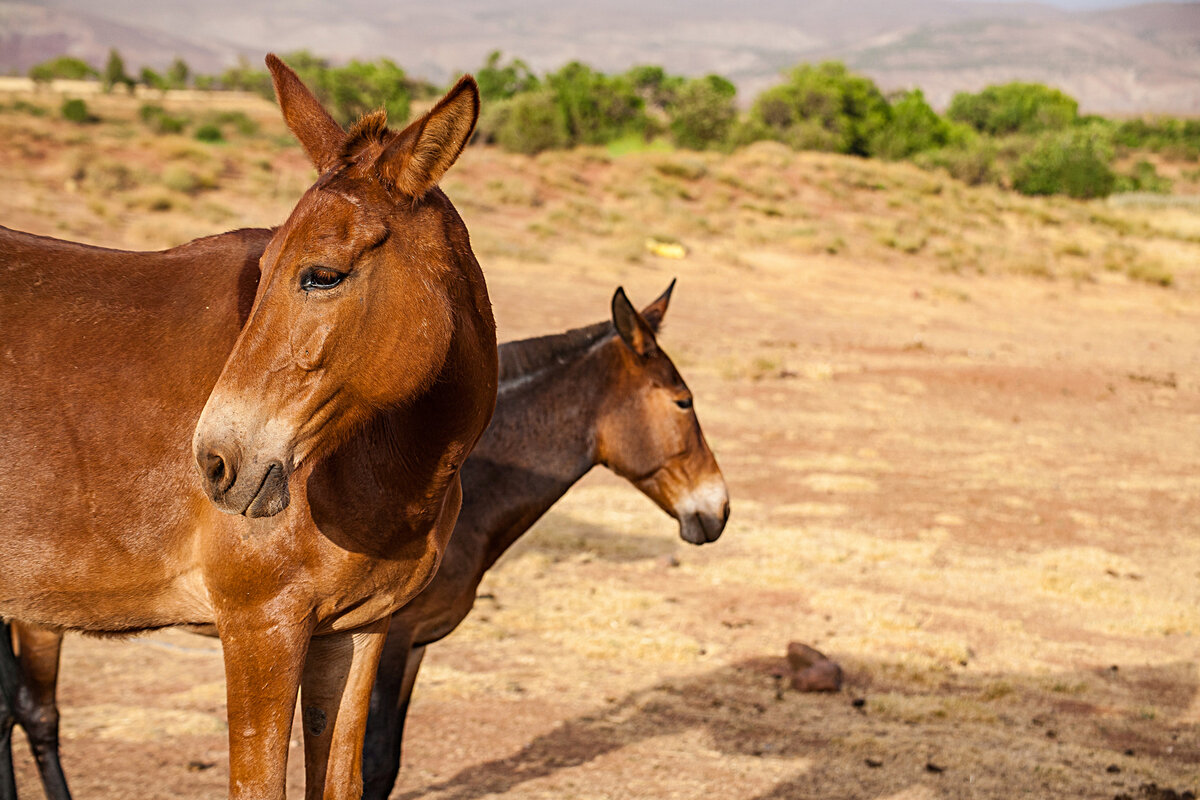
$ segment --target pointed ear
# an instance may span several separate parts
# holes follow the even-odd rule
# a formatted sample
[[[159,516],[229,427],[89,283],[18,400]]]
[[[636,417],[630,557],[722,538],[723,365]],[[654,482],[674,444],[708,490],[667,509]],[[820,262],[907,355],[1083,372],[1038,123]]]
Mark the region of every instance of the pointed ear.
[[[267,54],[266,63],[272,75],[275,90],[286,124],[302,145],[320,175],[337,165],[347,135],[294,72],[274,54]]]
[[[413,197],[421,197],[434,187],[459,156],[470,138],[478,118],[480,105],[479,90],[472,76],[467,75],[462,77],[446,96],[425,115],[399,133],[379,157],[377,165],[381,178],[404,194]]]
[[[613,323],[620,338],[638,355],[644,357],[654,352],[657,348],[654,332],[648,323],[634,308],[624,292],[623,288],[617,288],[612,300],[612,309]]]
[[[668,307],[676,279],[672,279],[671,283],[659,297],[641,311],[641,315],[649,325],[656,335],[660,332],[662,322]]]

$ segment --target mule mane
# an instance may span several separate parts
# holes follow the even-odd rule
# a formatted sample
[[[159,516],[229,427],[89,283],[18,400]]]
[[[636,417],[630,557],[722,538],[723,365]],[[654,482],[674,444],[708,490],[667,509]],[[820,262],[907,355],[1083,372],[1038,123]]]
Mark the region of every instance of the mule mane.
[[[385,144],[390,131],[387,126],[387,112],[383,107],[363,114],[350,128],[342,147],[340,157],[343,167],[353,164],[364,151],[372,146],[381,147]]]
[[[616,333],[611,320],[598,323],[560,333],[503,343],[499,348],[499,379],[501,383],[532,375],[553,366],[565,363],[603,339]]]

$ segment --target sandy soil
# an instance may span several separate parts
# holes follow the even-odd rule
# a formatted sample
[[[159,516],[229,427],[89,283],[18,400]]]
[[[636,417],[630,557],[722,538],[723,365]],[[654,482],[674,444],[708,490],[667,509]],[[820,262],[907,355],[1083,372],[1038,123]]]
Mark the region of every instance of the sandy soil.
[[[480,188],[528,169],[550,186],[568,172],[590,182],[624,169],[651,184],[665,173],[622,159],[528,160],[469,150],[452,188],[484,262],[503,338],[542,333],[601,319],[616,284],[647,302],[676,274],[680,280],[662,339],[694,390],[698,414],[730,484],[734,516],[720,542],[698,549],[679,541],[674,523],[631,487],[601,470],[588,476],[488,575],[475,613],[452,637],[429,650],[410,716],[405,762],[394,798],[444,800],[496,798],[874,798],[1151,797],[1150,784],[1179,791],[1200,789],[1200,467],[1200,270],[1194,233],[1161,240],[1147,230],[1120,235],[1134,254],[1152,252],[1174,272],[1173,288],[1154,286],[1100,266],[1084,278],[1009,269],[1023,246],[1005,209],[985,228],[971,222],[929,235],[964,244],[980,270],[937,269],[951,256],[878,244],[878,225],[909,225],[904,191],[851,187],[839,201],[798,193],[776,200],[786,222],[794,204],[811,208],[805,241],[750,237],[720,216],[702,237],[666,216],[645,226],[692,238],[685,261],[618,256],[613,241],[636,228],[600,229],[547,237],[538,231],[557,195],[503,202]],[[222,797],[227,776],[223,685],[218,642],[170,632],[124,642],[69,638],[61,683],[64,762],[79,798]],[[232,224],[196,217],[194,204],[147,229],[145,209],[97,212],[61,181],[73,144],[53,141],[41,159],[5,160],[4,174],[19,189],[0,198],[0,223],[105,244],[157,245],[174,231],[214,232]],[[1077,240],[1101,242],[1113,225],[1086,219],[1127,215],[1131,224],[1200,231],[1198,211],[1143,216],[1097,204],[1031,201],[1031,213],[1078,222]],[[848,685],[837,695],[798,695],[777,676],[789,640],[806,641],[843,664]],[[245,223],[279,221],[296,194],[212,193]],[[791,169],[837,176],[863,171],[861,161],[803,157]],[[307,181],[297,150],[272,151],[278,187]],[[35,796],[36,776],[23,743],[16,751],[23,793]],[[964,203],[1000,203],[996,190],[963,190]],[[291,769],[294,793],[303,791],[298,741]],[[594,205],[609,209],[619,196],[596,189]]]

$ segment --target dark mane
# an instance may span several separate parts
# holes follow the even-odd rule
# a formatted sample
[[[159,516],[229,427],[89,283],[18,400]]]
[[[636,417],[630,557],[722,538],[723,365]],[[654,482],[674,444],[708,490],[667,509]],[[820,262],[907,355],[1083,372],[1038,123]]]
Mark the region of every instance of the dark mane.
[[[390,132],[387,126],[387,113],[385,109],[381,108],[366,113],[353,124],[348,132],[342,148],[341,159],[345,165],[353,163],[364,150],[372,145],[382,146]]]
[[[553,365],[564,363],[577,354],[603,339],[614,334],[615,330],[610,320],[560,333],[503,343],[499,347],[499,379],[501,383],[539,372]]]

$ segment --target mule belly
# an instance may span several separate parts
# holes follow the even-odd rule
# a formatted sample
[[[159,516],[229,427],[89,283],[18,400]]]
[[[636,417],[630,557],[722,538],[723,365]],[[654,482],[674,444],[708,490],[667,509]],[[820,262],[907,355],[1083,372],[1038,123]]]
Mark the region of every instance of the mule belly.
[[[0,583],[0,615],[53,628],[98,633],[123,634],[187,624],[201,624],[214,622],[213,609],[201,575],[194,572],[181,573],[166,579],[129,582],[128,575],[116,576],[97,569],[95,573],[80,580],[36,578],[32,580],[6,579]]]

